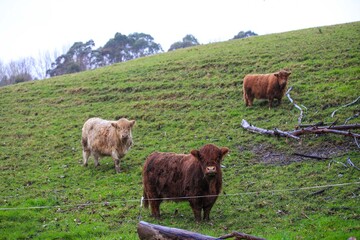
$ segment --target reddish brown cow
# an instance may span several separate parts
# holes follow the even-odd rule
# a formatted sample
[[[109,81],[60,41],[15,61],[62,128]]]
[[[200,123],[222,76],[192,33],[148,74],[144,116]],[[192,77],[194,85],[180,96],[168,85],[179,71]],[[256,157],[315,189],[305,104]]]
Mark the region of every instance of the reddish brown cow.
[[[209,220],[210,211],[213,206],[222,187],[222,173],[220,163],[229,149],[225,147],[219,148],[212,144],[207,144],[199,150],[192,150],[190,154],[185,154],[165,153],[155,152],[147,157],[143,170],[144,200],[144,205],[147,209],[150,202],[152,215],[158,219],[160,216],[160,204],[165,197],[168,200],[178,201],[187,200],[189,201],[195,217],[196,221],[201,221],[201,211],[204,211],[203,220]]]
[[[247,106],[252,106],[254,98],[261,99],[269,99],[269,108],[272,108],[272,103],[275,98],[278,99],[280,105],[281,100],[284,95],[286,86],[288,81],[288,77],[292,73],[285,70],[280,71],[275,73],[267,74],[262,74],[246,75],[243,81],[243,92],[244,100]]]

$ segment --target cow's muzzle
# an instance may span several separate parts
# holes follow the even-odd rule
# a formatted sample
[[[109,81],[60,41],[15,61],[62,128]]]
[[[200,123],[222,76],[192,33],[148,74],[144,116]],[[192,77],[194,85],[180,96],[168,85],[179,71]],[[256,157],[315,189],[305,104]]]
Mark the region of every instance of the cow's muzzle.
[[[216,172],[216,167],[214,166],[208,166],[210,167],[206,167],[206,172],[204,173],[208,176],[212,176],[216,175],[217,171]]]
[[[122,139],[127,140],[129,138],[129,134],[122,134],[121,137]]]

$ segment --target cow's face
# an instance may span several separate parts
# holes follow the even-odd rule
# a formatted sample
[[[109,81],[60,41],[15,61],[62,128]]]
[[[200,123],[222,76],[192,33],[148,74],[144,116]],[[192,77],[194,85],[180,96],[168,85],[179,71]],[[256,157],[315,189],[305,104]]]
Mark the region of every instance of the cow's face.
[[[228,153],[229,149],[225,147],[219,148],[212,144],[208,144],[204,146],[199,150],[192,150],[191,153],[196,159],[200,161],[204,175],[204,176],[209,177],[213,177],[217,175],[221,170],[220,168],[220,164],[226,154]]]
[[[288,76],[292,73],[284,70],[280,70],[282,71],[278,71],[280,72],[273,74],[277,77],[279,85],[283,88],[286,86],[288,80]]]
[[[117,135],[121,140],[131,140],[132,138],[131,130],[135,123],[135,119],[130,121],[124,118],[119,119],[116,123],[112,123],[112,126],[116,129]]]

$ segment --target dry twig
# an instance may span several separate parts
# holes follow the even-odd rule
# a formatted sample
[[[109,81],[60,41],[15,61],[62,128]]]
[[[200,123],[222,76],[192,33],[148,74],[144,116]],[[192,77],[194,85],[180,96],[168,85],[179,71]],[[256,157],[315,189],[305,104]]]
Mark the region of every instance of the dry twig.
[[[298,109],[300,110],[300,114],[298,119],[298,123],[300,126],[302,119],[303,115],[303,111],[301,107],[295,103],[291,97],[290,96],[290,91],[291,91],[293,87],[292,86],[287,90],[286,95],[291,103]],[[306,107],[305,108],[306,110]]]
[[[360,95],[357,99],[352,102],[342,106],[334,111],[332,112],[331,117],[334,117],[335,113],[339,110],[345,107],[346,107],[350,106],[356,103],[360,98]]]

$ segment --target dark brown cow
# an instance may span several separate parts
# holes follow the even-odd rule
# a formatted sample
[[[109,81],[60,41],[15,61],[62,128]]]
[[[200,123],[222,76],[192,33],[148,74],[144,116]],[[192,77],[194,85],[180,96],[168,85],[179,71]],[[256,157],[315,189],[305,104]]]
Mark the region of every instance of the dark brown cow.
[[[219,148],[212,144],[207,144],[199,150],[192,150],[190,154],[163,153],[155,152],[147,157],[143,170],[144,200],[144,205],[147,209],[150,202],[152,215],[158,219],[160,216],[160,204],[164,198],[175,201],[188,200],[192,208],[196,221],[201,221],[201,211],[204,211],[203,220],[209,220],[210,211],[216,200],[222,186],[222,173],[220,163],[229,149],[225,147]]]
[[[272,108],[272,103],[275,98],[278,99],[280,105],[281,100],[284,95],[286,86],[288,81],[288,77],[292,73],[285,70],[280,71],[275,73],[267,74],[260,74],[246,75],[243,81],[243,93],[244,99],[246,106],[252,106],[254,98],[261,99],[269,99],[269,108]]]

